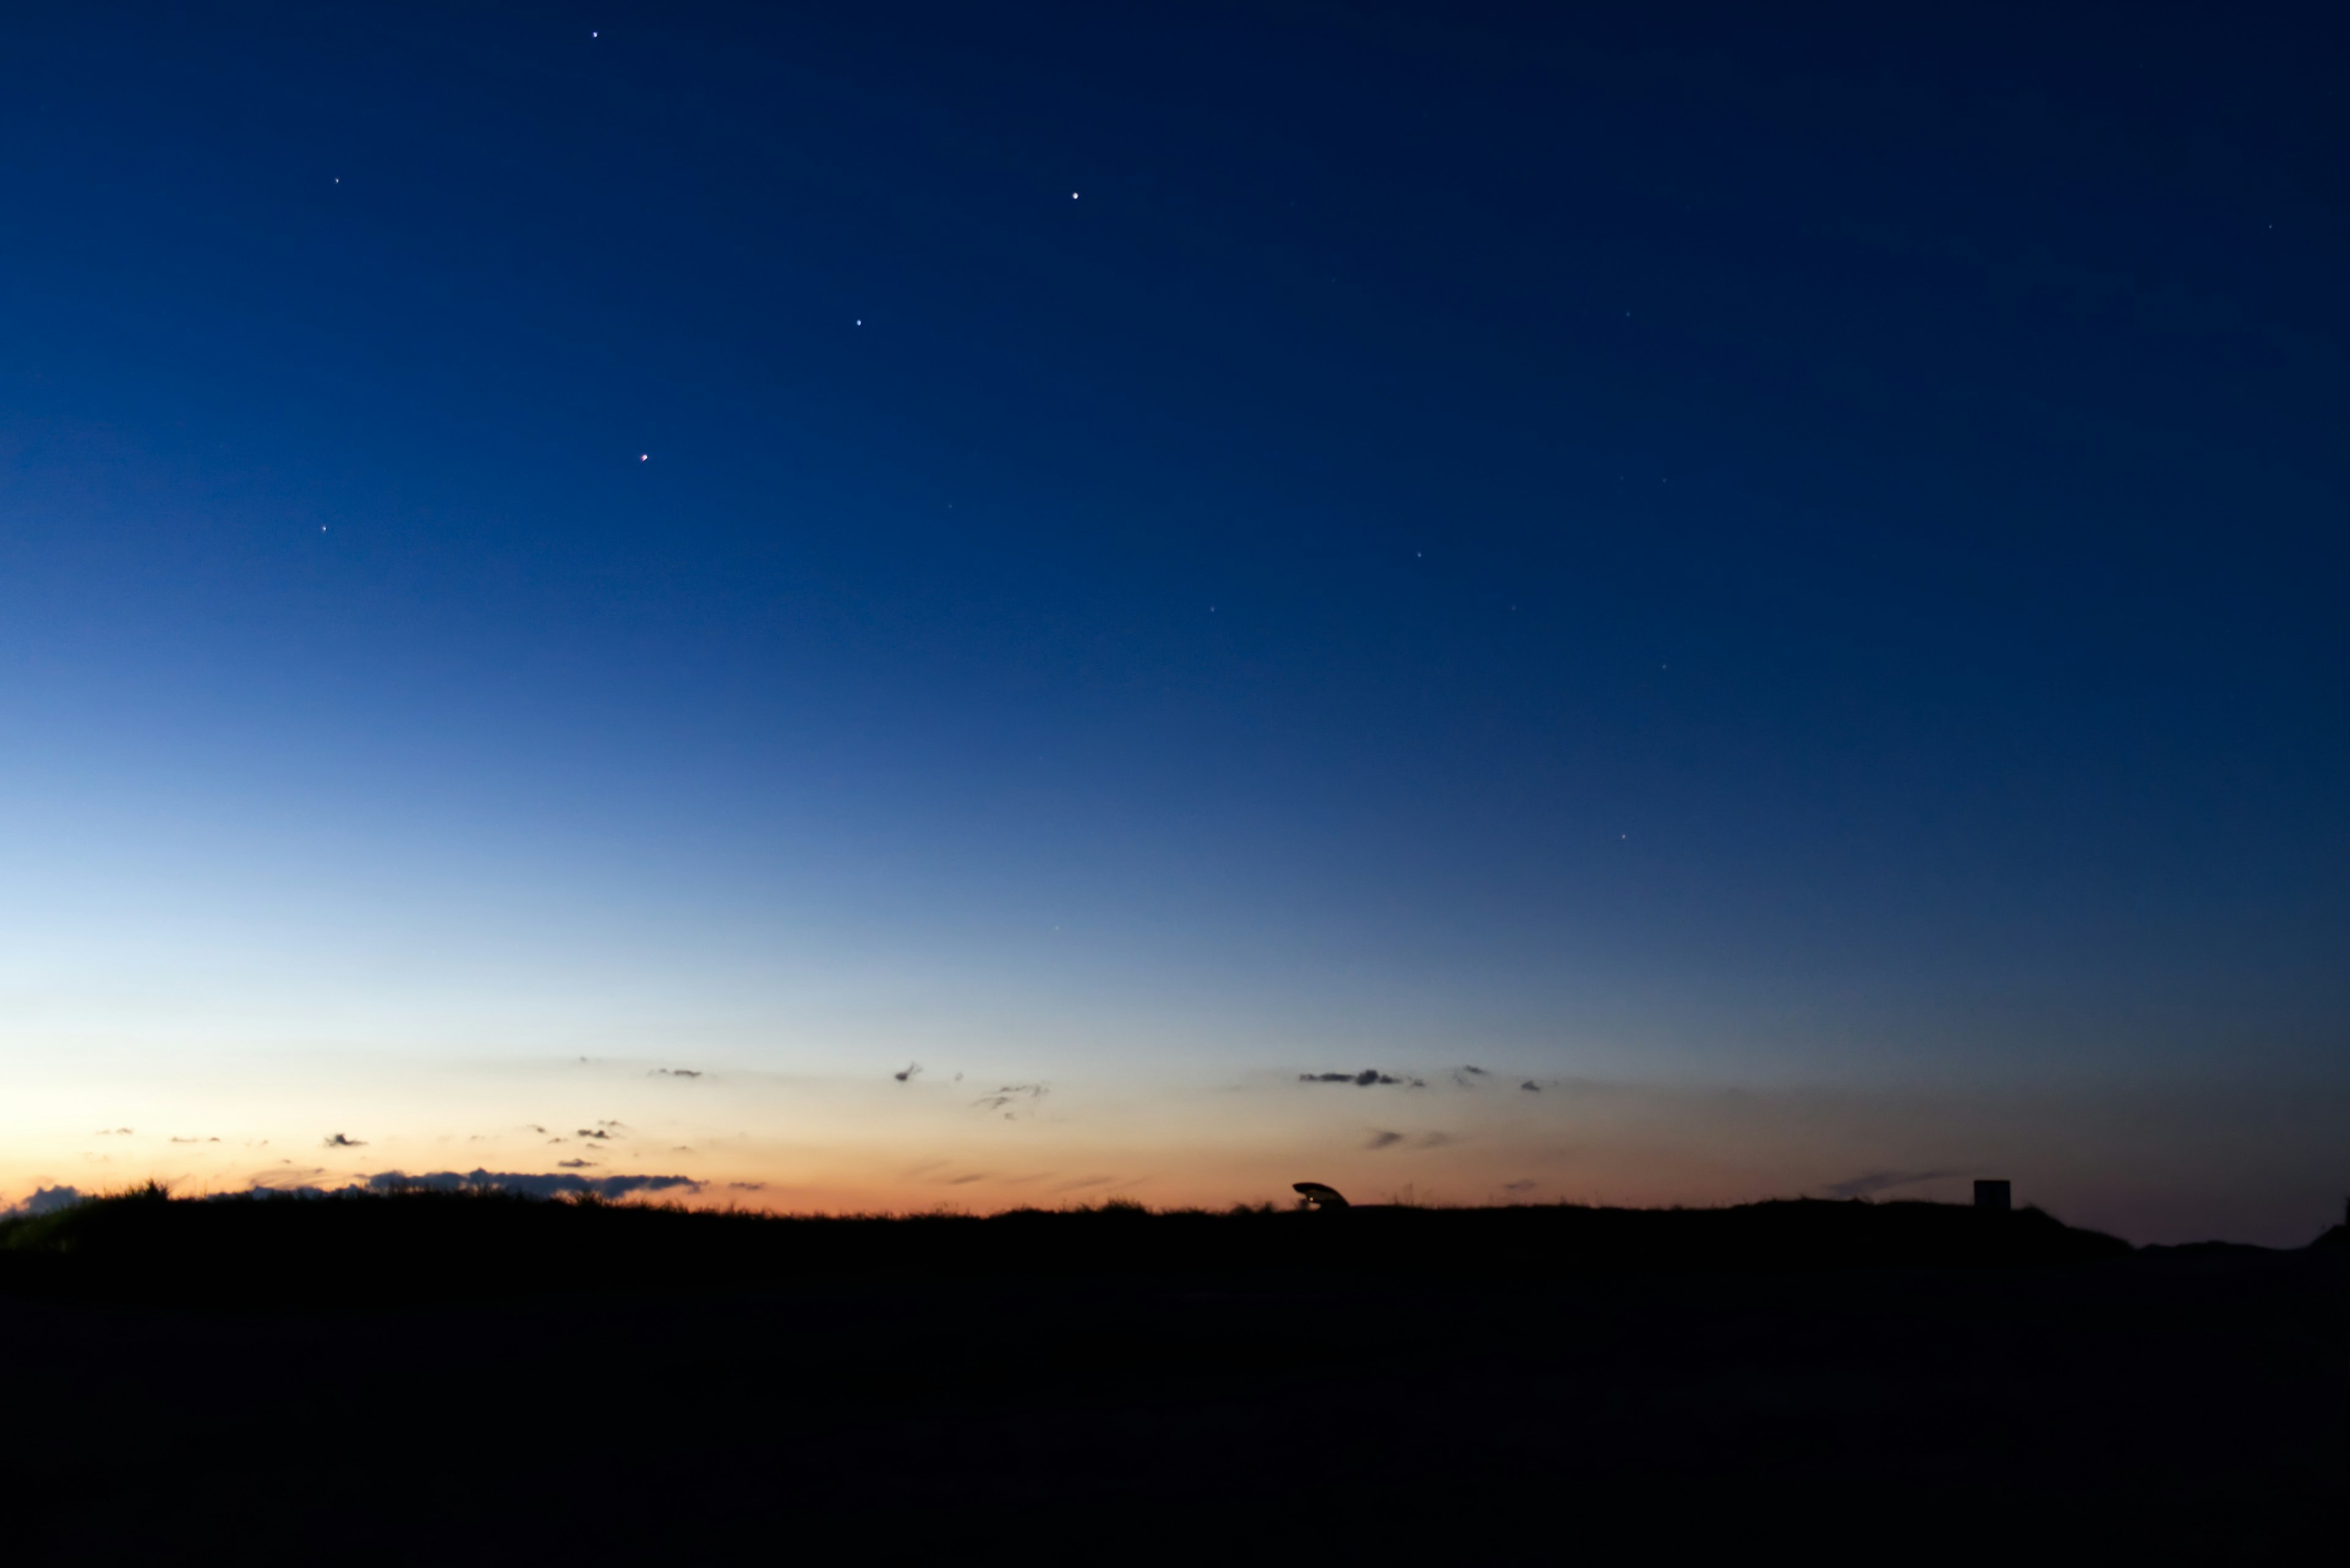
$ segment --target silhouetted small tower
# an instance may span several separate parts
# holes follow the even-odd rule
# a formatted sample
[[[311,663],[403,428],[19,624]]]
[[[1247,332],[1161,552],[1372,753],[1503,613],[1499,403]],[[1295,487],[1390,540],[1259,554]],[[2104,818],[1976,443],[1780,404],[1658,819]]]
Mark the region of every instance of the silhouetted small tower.
[[[2010,1211],[2012,1206],[2011,1183],[2005,1179],[1979,1179],[1973,1182],[1973,1204],[1978,1210],[2002,1212]]]

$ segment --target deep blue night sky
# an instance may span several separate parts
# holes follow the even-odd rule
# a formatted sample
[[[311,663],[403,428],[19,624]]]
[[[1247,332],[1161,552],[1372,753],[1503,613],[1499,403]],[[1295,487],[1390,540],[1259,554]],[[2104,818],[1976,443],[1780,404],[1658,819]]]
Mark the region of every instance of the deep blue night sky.
[[[883,1082],[907,1062],[1053,1085],[1063,1140],[1116,1125],[1104,1085],[1168,1107],[1142,1197],[1220,1196],[1202,1096],[1368,1064],[1430,1075],[1468,1061],[1584,1106],[1572,1128],[1433,1115],[1421,1188],[1719,1200],[1907,1174],[2010,1174],[2072,1217],[2130,1231],[2302,1239],[2332,1214],[2350,1121],[2350,617],[2344,616],[2350,144],[2319,9],[1972,8],[1935,20],[1862,6],[1765,18],[1741,7],[863,5],[830,7],[47,6],[12,19],[0,81],[0,1047],[19,1085],[0,1188],[147,1174],[84,1143],[127,1078],[161,1085],[138,1122],[315,1140],[378,1096],[470,1137],[495,1124],[481,1062],[687,1063],[747,1085]],[[809,1194],[900,1191],[888,1100],[822,1112],[691,1111],[781,1147],[831,1116],[884,1153]],[[1739,1146],[1711,1093],[1842,1110],[1719,1168],[1683,1148]],[[1600,1153],[1608,1096],[1645,1096],[1641,1135]]]

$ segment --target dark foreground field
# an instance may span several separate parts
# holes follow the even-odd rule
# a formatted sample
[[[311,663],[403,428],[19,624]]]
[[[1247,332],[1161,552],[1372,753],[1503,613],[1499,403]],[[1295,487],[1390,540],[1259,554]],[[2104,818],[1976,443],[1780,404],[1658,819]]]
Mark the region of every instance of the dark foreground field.
[[[2131,1553],[2142,1559],[2334,1560],[2350,1465],[2350,1341],[2341,1231],[2305,1251],[2130,1248],[2048,1220],[1924,1205],[1792,1203],[1684,1213],[1544,1209],[1178,1215],[1121,1210],[916,1220],[771,1220],[452,1195],[203,1203],[130,1198],[0,1226],[0,1324],[14,1350],[0,1437],[10,1561],[232,1558],[438,1562],[917,1559],[1529,1561],[1783,1554],[1889,1561]]]

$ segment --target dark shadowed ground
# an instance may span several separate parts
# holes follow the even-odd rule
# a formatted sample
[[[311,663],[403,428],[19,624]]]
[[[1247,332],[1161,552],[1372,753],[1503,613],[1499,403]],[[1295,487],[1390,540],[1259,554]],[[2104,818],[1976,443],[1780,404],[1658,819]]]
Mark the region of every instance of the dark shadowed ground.
[[[0,1324],[16,1348],[2,1452],[21,1561],[77,1561],[228,1549],[244,1557],[498,1562],[588,1552],[620,1561],[862,1556],[1525,1560],[1786,1551],[1888,1560],[2084,1552],[2260,1562],[2338,1547],[2350,1429],[2343,1232],[2307,1251],[2129,1248],[2046,1220],[1913,1204],[1785,1204],[1665,1214],[1553,1209],[1160,1215],[1122,1211],[889,1221],[781,1221],[469,1198],[211,1203],[119,1200],[0,1228]]]

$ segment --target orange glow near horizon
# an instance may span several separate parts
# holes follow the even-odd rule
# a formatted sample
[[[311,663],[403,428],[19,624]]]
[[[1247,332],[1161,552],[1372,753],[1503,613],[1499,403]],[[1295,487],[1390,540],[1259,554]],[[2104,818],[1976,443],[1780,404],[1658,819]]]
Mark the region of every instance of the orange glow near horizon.
[[[1300,1083],[1294,1075],[1255,1074],[1202,1086],[1063,1082],[1026,1086],[715,1071],[689,1075],[617,1061],[516,1065],[471,1074],[462,1121],[447,1111],[445,1065],[354,1081],[146,1080],[96,1094],[80,1079],[29,1087],[1,1112],[0,1200],[20,1201],[42,1187],[110,1191],[154,1178],[191,1194],[275,1188],[343,1189],[385,1176],[482,1171],[620,1182],[619,1196],[786,1213],[987,1212],[1128,1199],[1157,1209],[1290,1202],[1295,1180],[1324,1180],[1360,1201],[1707,1205],[1806,1195],[1961,1199],[1975,1175],[2016,1177],[2020,1197],[2081,1222],[2150,1240],[2136,1206],[2147,1188],[2117,1180],[2146,1136],[2142,1124],[2111,1117],[2106,1139],[2056,1136],[2083,1123],[2081,1106],[1790,1088],[1773,1092],[1559,1080],[1527,1088],[1504,1075],[1426,1074],[1402,1084]],[[2221,1215],[2234,1156],[2221,1148],[2157,1198]],[[2145,1117],[2181,1114],[2149,1098]]]

